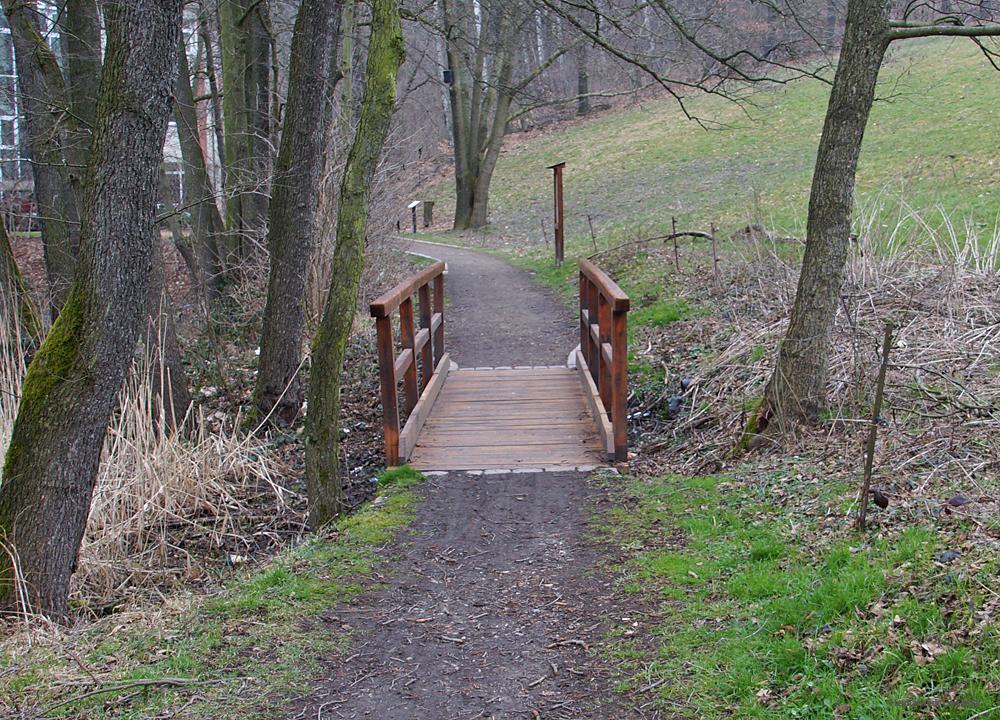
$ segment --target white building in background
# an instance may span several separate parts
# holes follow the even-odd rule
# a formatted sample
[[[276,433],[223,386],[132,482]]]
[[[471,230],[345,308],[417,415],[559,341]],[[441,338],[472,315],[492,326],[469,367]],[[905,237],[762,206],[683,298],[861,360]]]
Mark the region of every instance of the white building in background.
[[[30,169],[22,158],[20,130],[20,124],[18,119],[17,80],[12,39],[5,17],[0,14],[0,193],[5,195],[18,189],[19,184],[29,183],[25,191],[30,191]]]
[[[23,120],[18,93],[16,65],[12,39],[5,15],[0,11],[0,212],[6,215],[11,213],[23,215],[32,213],[31,197],[33,190],[31,167],[26,140],[22,132]],[[171,197],[165,199],[165,203],[183,205],[183,163],[175,123],[171,119],[164,147],[164,171],[167,177]],[[63,57],[61,38],[57,27],[53,23],[47,35],[48,42],[58,59]],[[51,17],[55,17],[57,11],[54,6],[50,8]]]

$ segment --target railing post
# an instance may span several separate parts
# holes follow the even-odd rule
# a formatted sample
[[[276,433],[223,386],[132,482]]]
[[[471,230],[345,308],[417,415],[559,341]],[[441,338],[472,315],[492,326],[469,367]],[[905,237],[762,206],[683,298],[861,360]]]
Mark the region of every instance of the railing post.
[[[588,348],[589,330],[589,310],[587,304],[588,282],[584,273],[581,269],[579,272],[579,291],[578,289],[580,314],[579,315],[580,337],[580,355],[585,361],[589,356]],[[584,312],[587,312],[587,319],[584,318]]]
[[[377,348],[383,416],[386,459],[387,465],[391,467],[399,464],[399,419],[397,401],[396,381],[394,369],[395,358],[391,319],[385,316],[378,316],[376,320]]]
[[[432,362],[433,337],[430,336],[433,310],[431,304],[430,284],[424,284],[418,289],[420,314],[420,327],[427,330],[428,334],[427,341],[423,347],[421,353],[421,392],[427,387],[436,366]]]
[[[408,297],[401,302],[399,307],[400,319],[400,338],[402,348],[411,350],[411,361],[408,367],[404,370],[403,379],[405,406],[405,410],[408,415],[416,405],[419,395],[417,377],[417,360],[415,354],[415,333],[413,304],[412,297]]]
[[[610,411],[614,435],[615,459],[620,462],[627,459],[627,396],[628,392],[627,373],[627,310],[615,310],[612,315],[611,341],[612,347],[612,366],[610,370],[611,388],[612,386]]]
[[[598,368],[598,374],[599,380],[597,384],[600,396],[605,407],[610,415],[613,397],[612,386],[613,381],[612,370],[605,357],[604,350],[605,343],[611,343],[612,335],[612,309],[610,303],[603,293],[599,293],[598,320],[599,331]],[[612,345],[612,364],[616,359],[614,355],[614,348]]]
[[[599,366],[600,362],[600,345],[594,341],[591,331],[592,327],[588,327],[588,345],[589,351],[588,358],[588,365],[593,379],[599,390],[600,388]],[[596,284],[590,279],[588,279],[588,297],[589,321],[591,325],[599,324],[599,291]]]
[[[434,313],[440,316],[440,323],[434,334],[433,342],[434,346],[433,353],[433,361],[435,369],[445,353],[445,324],[444,301],[444,274],[438,274],[434,279],[433,303]]]

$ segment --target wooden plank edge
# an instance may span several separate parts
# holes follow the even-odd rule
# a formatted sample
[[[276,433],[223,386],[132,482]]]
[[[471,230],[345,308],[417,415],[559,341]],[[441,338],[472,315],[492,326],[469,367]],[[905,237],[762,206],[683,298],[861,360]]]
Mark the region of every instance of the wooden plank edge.
[[[615,455],[614,436],[613,428],[590,372],[582,353],[578,347],[576,363],[578,374],[587,404],[601,438],[604,450],[609,460],[613,460]]]
[[[418,436],[438,397],[450,370],[450,355],[446,352],[439,362],[428,384],[408,418],[399,437],[399,454],[401,461],[405,463],[410,457],[416,445]]]

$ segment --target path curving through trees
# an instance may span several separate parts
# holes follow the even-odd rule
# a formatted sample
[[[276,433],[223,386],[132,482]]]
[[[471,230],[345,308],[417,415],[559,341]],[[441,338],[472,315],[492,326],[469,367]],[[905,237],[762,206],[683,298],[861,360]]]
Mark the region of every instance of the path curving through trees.
[[[384,552],[396,558],[380,590],[348,606],[331,609],[323,618],[337,632],[345,624],[352,628],[352,640],[343,657],[332,660],[321,683],[291,714],[297,717],[410,719],[433,720],[485,718],[624,718],[632,716],[614,701],[610,673],[593,649],[606,630],[603,619],[613,610],[610,580],[599,571],[599,551],[587,538],[589,517],[606,495],[583,468],[576,472],[498,472],[433,474],[422,486],[416,522]],[[576,326],[571,311],[532,281],[530,275],[484,253],[407,241],[407,248],[448,262],[448,344],[453,358],[463,367],[562,364],[575,342]]]

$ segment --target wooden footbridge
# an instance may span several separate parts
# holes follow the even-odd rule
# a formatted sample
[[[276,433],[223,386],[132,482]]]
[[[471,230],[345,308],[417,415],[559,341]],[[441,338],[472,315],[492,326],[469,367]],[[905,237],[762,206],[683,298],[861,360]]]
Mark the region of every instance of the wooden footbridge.
[[[407,463],[421,470],[568,469],[626,459],[627,337],[628,296],[605,273],[586,259],[579,262],[580,345],[573,353],[573,366],[460,368],[453,364],[445,346],[445,264],[438,261],[374,301],[369,308],[376,323],[386,458],[389,467]]]

